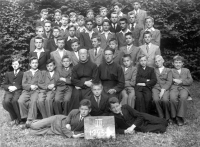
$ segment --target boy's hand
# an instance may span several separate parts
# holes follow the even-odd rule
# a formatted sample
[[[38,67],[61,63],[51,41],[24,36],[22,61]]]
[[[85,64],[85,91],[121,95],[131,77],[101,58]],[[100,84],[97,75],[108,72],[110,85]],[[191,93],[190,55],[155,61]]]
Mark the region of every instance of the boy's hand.
[[[160,100],[163,96],[165,91],[165,89],[161,89],[161,91],[159,95]]]
[[[61,76],[60,81],[62,81],[66,82],[66,79],[62,77]]]
[[[137,86],[146,86],[146,84],[144,83],[137,83]]]
[[[35,90],[39,87],[37,85],[31,85],[31,90]]]
[[[182,83],[182,80],[178,79],[173,79],[174,82],[178,85]]]
[[[56,86],[54,84],[50,84],[49,86],[48,84],[48,89],[50,89],[50,90],[54,88]]]
[[[76,86],[75,87],[77,90],[82,89],[80,87]]]
[[[110,94],[112,94],[116,93],[116,90],[115,89],[111,89],[107,92]]]
[[[92,83],[92,80],[88,80],[90,81],[85,81],[84,85],[88,86],[86,87],[91,87]]]
[[[16,86],[9,86],[8,89],[11,93],[12,92],[18,89],[17,88]]]
[[[66,128],[71,131],[71,125],[70,124],[66,124]]]

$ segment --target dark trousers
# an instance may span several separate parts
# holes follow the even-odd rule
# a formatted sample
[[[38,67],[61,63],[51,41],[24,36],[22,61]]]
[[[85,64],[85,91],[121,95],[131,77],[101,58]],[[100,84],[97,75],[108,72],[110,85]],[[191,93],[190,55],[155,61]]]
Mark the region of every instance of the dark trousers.
[[[55,114],[58,115],[58,114],[69,115],[67,114],[71,111],[67,111],[69,110],[69,104],[71,97],[72,93],[72,89],[74,89],[70,86],[58,86],[56,90],[55,99],[53,103],[53,106]]]
[[[4,97],[2,104],[4,109],[9,112],[11,119],[12,120],[17,120],[15,119],[21,120],[20,112],[18,102],[18,100],[20,96],[22,91],[21,90],[17,90],[13,92],[6,91]]]
[[[147,87],[137,86],[136,86],[135,90],[136,96],[135,107],[137,111],[141,112],[150,113],[151,109],[152,98],[152,94],[151,89]]]

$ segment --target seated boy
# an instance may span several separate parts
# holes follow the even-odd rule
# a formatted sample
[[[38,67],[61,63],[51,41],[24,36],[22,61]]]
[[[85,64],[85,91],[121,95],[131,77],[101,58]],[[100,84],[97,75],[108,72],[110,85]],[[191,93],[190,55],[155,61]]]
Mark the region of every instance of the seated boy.
[[[71,98],[73,87],[71,85],[71,70],[72,70],[70,66],[71,64],[71,60],[69,56],[63,56],[62,61],[62,67],[57,69],[57,70],[59,74],[59,79],[57,80],[56,87],[56,91],[54,103],[53,105],[55,114],[61,114],[68,115],[69,111],[69,102]]]
[[[91,102],[91,107],[92,109],[90,114],[92,115],[90,116],[96,116],[107,115],[108,111],[108,106],[107,108],[108,101],[108,97],[107,97],[103,95],[102,94],[103,87],[101,83],[93,83],[91,87],[92,92],[93,94],[87,97],[85,97],[85,98],[90,100]]]
[[[61,17],[62,13],[60,9],[56,9],[54,12],[54,16],[55,20],[52,24],[52,27],[59,26],[57,27],[61,27],[62,23],[61,22]]]
[[[71,51],[71,55],[72,65],[74,66],[78,64],[79,60],[78,50],[80,46],[80,43],[78,39],[72,39],[71,42],[71,47],[73,51]]]
[[[39,88],[39,92],[37,105],[39,110],[42,115],[43,118],[45,118],[49,117],[53,115],[53,102],[55,95],[56,86],[56,82],[57,82],[59,78],[59,74],[56,72],[55,71],[55,61],[53,59],[49,59],[46,64],[47,68],[47,71],[43,71],[42,75],[39,78],[38,86]]]
[[[47,48],[48,43],[48,39],[44,38],[43,36],[44,32],[44,28],[42,26],[38,26],[37,28],[36,26],[36,37],[42,37],[43,39],[43,46],[44,50],[49,50],[48,46]],[[34,51],[35,49],[35,37],[33,37],[30,42],[30,52]]]
[[[30,53],[30,58],[33,57],[37,57],[38,61],[38,69],[41,70],[46,70],[46,63],[47,61],[50,57],[49,51],[45,51],[42,45],[43,43],[43,38],[41,37],[35,37],[35,50],[31,52]]]
[[[123,61],[123,66],[122,66],[124,74],[125,80],[125,87],[123,91],[121,92],[122,94],[122,99],[121,103],[122,105],[127,104],[133,108],[135,107],[135,91],[134,89],[136,81],[137,68],[132,66],[132,62],[130,54],[125,54],[122,59]]]
[[[38,90],[37,91],[38,87],[39,76],[41,76],[41,72],[42,71],[38,70],[38,61],[37,57],[31,57],[29,61],[29,66],[30,64],[31,69],[25,72],[23,76],[22,83],[23,90],[21,95],[20,96],[18,100],[20,110],[20,114],[22,119],[27,119],[26,124],[29,124],[31,121],[36,119],[37,117],[37,108]]]
[[[173,62],[174,68],[170,70],[172,70],[172,76],[173,80],[172,85],[170,91],[170,98],[171,118],[174,120],[176,120],[176,123],[180,126],[184,125],[184,119],[186,115],[187,109],[187,99],[190,94],[188,88],[192,83],[193,81],[190,71],[186,68],[183,68],[184,60],[184,58],[178,55],[173,58]]]
[[[22,83],[23,73],[24,72],[20,71],[21,62],[20,59],[16,58],[13,58],[12,61],[12,66],[14,71],[10,72],[7,72],[5,75],[5,79],[3,85],[2,85],[5,91],[5,93],[4,98],[2,104],[4,109],[9,112],[11,119],[11,125],[12,125],[16,124],[17,126],[20,122],[21,120],[20,112],[18,104],[18,100],[21,94],[22,90]]]
[[[83,130],[84,132],[84,118],[85,118],[90,115],[91,109],[91,103],[89,100],[85,99],[84,99],[80,102],[79,107],[79,109],[74,109],[70,112],[68,116],[64,115],[55,115],[41,120],[37,120],[31,123],[30,126],[31,130],[31,134],[38,135],[61,135],[68,138],[75,138],[84,137]]]
[[[157,112],[158,112],[158,116],[161,118],[165,118],[167,120],[170,125],[172,122],[170,118],[170,108],[169,95],[170,91],[169,91],[172,84],[172,74],[171,69],[164,67],[164,60],[162,56],[158,55],[156,55],[155,58],[155,62],[156,66],[155,71],[157,79],[157,83],[156,84],[153,88],[152,90],[153,100],[155,104]]]
[[[151,43],[152,36],[151,32],[147,31],[143,33],[143,37],[145,42],[145,44],[141,46],[139,46],[140,50],[139,48],[139,53],[137,54],[142,55],[148,56],[147,57],[147,65],[151,67],[155,67],[155,60],[154,60],[156,55],[161,55],[159,46],[155,45],[156,44]]]
[[[36,21],[36,27],[41,26],[45,27],[44,26],[44,22],[48,21],[47,20],[48,14],[48,9],[42,9],[40,13],[41,17],[40,19]]]
[[[92,36],[92,40],[91,38],[92,42],[93,48],[89,50],[89,54],[90,60],[98,66],[102,63],[103,57],[103,50],[100,46],[101,42],[101,38],[98,36],[94,36],[93,38]]]
[[[120,50],[119,51],[118,44],[118,40],[117,42],[116,38],[111,38],[109,41],[109,47],[114,50],[114,54],[113,59],[114,62],[120,65],[122,65],[122,58],[124,54],[124,52]]]
[[[147,56],[143,55],[140,55],[138,59],[139,63],[136,78],[136,87],[135,85],[136,100],[135,102],[136,110],[140,112],[150,113],[151,112],[152,94],[152,88],[156,83],[157,81],[156,76],[154,70],[154,68],[150,67],[147,66]]]
[[[145,113],[141,113],[137,111],[128,105],[121,105],[116,97],[113,97],[109,99],[109,108],[111,112],[110,115],[114,116],[115,118],[115,122],[116,132],[120,134],[132,134],[135,132],[141,132],[145,133],[149,132],[156,133],[164,133],[166,130],[168,124],[166,120],[161,118],[150,115]]]

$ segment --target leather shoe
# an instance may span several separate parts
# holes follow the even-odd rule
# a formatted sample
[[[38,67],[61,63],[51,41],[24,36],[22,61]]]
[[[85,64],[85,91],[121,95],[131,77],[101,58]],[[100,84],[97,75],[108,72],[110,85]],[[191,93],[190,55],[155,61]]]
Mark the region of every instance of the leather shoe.
[[[184,120],[180,117],[176,117],[178,127],[179,126],[183,126],[184,124]]]

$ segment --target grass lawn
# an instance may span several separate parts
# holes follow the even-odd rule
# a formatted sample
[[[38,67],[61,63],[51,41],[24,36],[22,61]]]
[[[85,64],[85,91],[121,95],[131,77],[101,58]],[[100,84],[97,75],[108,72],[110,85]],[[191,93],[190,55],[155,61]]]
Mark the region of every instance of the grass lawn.
[[[200,147],[200,83],[195,82],[190,90],[192,95],[193,101],[188,101],[187,125],[180,127],[173,125],[168,127],[167,132],[163,134],[143,133],[139,133],[132,135],[117,135],[117,138],[114,140],[95,140],[73,139],[68,139],[61,136],[33,136],[29,134],[29,130],[22,130],[15,126],[12,127],[8,125],[10,118],[7,112],[3,108],[1,103],[0,106],[0,122],[1,128],[0,132],[1,132],[0,136],[1,140],[0,147],[63,147],[71,146],[90,147],[148,147]],[[0,103],[2,102],[4,91],[0,89]]]

